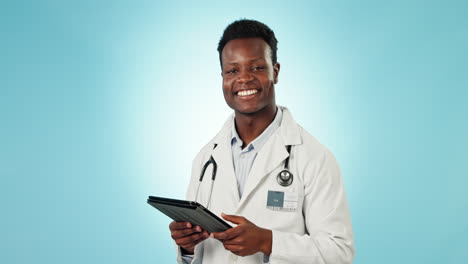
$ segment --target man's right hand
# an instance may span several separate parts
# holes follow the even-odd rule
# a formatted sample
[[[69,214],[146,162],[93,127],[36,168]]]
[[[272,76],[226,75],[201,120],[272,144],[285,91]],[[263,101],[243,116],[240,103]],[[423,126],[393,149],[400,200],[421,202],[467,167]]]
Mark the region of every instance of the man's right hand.
[[[204,240],[209,237],[209,233],[205,230],[204,230],[199,226],[194,226],[194,228],[190,222],[176,222],[174,221],[170,223],[169,228],[171,232],[171,236],[174,240],[176,244],[186,251],[186,253],[190,254],[194,254],[194,249],[195,245],[196,245]]]

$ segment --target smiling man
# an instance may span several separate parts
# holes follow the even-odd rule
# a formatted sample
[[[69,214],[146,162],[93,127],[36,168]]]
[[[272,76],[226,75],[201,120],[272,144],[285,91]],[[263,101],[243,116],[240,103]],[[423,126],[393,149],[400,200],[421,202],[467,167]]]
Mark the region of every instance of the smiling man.
[[[277,40],[272,30],[264,24],[257,21],[244,19],[233,22],[226,28],[218,45],[223,79],[223,91],[226,102],[234,111],[218,134],[202,149],[193,162],[192,175],[187,194],[187,199],[197,201],[235,226],[224,232],[210,234],[200,227],[187,222],[172,222],[169,227],[173,238],[178,247],[178,263],[185,263],[306,263],[351,263],[354,255],[353,236],[350,217],[339,167],[332,153],[295,122],[287,108],[275,104],[275,85],[278,81],[280,65],[277,61]],[[200,181],[203,167],[215,167],[208,164],[212,159],[217,165],[216,178],[205,177]],[[213,175],[208,168],[204,174]]]

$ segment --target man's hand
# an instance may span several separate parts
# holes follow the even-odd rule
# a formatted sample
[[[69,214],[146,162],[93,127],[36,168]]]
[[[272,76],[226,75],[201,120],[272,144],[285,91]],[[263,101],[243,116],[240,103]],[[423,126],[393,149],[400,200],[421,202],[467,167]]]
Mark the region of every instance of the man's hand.
[[[208,231],[204,230],[199,226],[192,227],[192,224],[188,222],[176,222],[174,221],[170,223],[169,228],[171,232],[171,236],[174,240],[176,244],[186,251],[186,253],[190,254],[194,254],[194,247],[199,243],[209,237]]]
[[[261,228],[252,223],[244,217],[232,215],[225,215],[223,212],[222,216],[224,219],[239,225],[226,231],[222,232],[211,233],[211,237],[218,239],[223,243],[225,249],[230,251],[235,254],[241,256],[245,256],[254,254],[258,252],[262,252],[266,255],[270,256],[272,245],[272,231],[267,229]]]

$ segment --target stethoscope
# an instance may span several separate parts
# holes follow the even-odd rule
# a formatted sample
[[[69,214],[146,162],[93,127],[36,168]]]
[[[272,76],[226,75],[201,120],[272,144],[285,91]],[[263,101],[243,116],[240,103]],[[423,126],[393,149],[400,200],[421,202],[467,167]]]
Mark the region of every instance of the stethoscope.
[[[206,206],[208,208],[211,201],[211,197],[213,189],[213,187],[217,172],[217,164],[212,155],[211,155],[209,159],[202,168],[199,179],[199,183],[196,192],[195,197],[195,201],[197,201],[199,190],[205,174],[206,170],[210,164],[213,166],[211,181],[210,192],[208,199],[208,202]],[[286,148],[289,155],[286,159],[284,165],[284,169],[278,173],[277,177],[277,181],[280,186],[286,187],[292,184],[293,180],[293,175],[289,169],[289,162],[291,150],[291,145],[287,145]],[[217,144],[214,144],[213,151],[217,146]]]
[[[293,180],[293,174],[290,172],[289,167],[289,161],[291,150],[291,145],[287,145],[286,148],[289,154],[285,161],[284,168],[277,176],[277,182],[282,186],[286,187],[292,184]]]

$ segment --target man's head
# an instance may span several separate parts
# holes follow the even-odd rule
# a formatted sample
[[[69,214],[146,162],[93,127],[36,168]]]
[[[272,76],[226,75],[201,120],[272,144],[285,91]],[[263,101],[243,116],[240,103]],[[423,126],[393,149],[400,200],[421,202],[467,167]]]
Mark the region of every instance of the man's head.
[[[236,113],[245,114],[253,114],[270,113],[276,111],[274,86],[277,82],[280,66],[276,61],[277,41],[272,30],[265,25],[259,22],[251,20],[239,20],[229,25],[225,30],[218,47],[220,54],[223,82],[223,91],[226,102]]]
[[[233,22],[225,29],[223,34],[218,44],[218,49],[220,62],[222,68],[222,53],[223,49],[228,42],[235,39],[248,38],[261,38],[269,45],[271,54],[271,59],[273,65],[277,63],[277,44],[278,42],[273,31],[266,25],[258,21],[245,19],[241,19]]]

